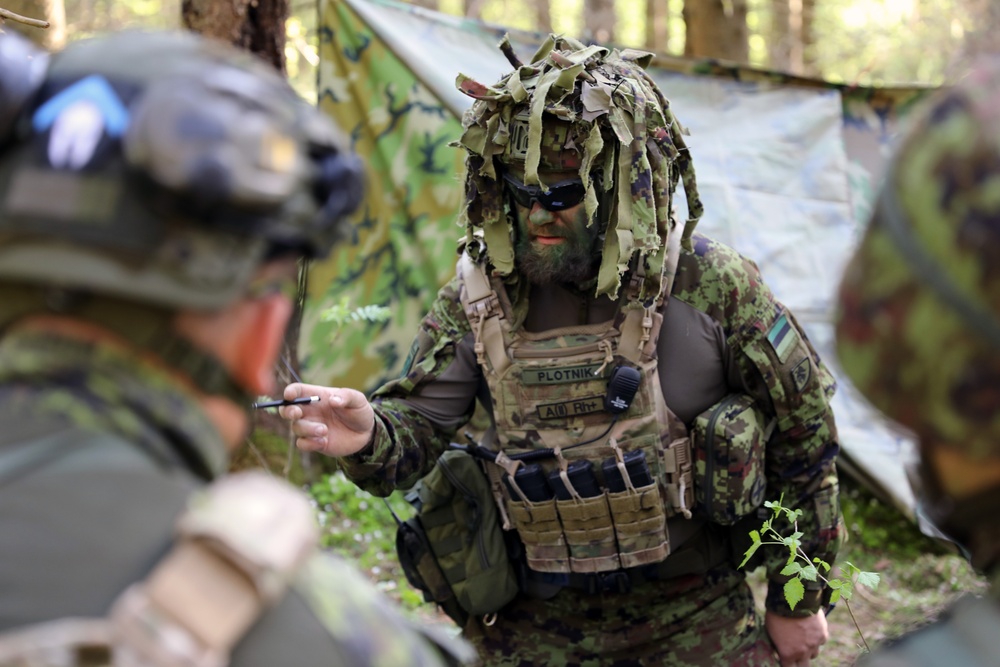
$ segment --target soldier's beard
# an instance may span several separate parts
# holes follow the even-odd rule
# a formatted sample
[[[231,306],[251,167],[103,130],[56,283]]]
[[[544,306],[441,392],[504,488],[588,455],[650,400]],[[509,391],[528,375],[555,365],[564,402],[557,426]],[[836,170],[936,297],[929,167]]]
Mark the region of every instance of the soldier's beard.
[[[559,236],[565,239],[562,243],[554,245],[544,245],[536,241],[530,236],[523,221],[519,227],[519,235],[515,250],[516,263],[519,271],[529,282],[539,285],[558,283],[580,283],[595,277],[599,257],[596,252],[595,241],[598,233],[596,224],[588,228],[582,224],[567,226],[550,225],[543,228],[534,227],[535,234],[544,231],[542,235]]]

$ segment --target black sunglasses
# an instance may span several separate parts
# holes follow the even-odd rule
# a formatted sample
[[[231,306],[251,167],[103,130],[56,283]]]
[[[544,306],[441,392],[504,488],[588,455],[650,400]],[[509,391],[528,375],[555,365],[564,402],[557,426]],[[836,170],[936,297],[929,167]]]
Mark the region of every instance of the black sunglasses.
[[[586,192],[586,187],[581,179],[571,179],[559,182],[544,189],[539,186],[526,185],[505,171],[502,176],[507,188],[515,202],[522,207],[531,208],[534,202],[538,202],[544,209],[551,211],[561,211],[577,205],[584,199]]]

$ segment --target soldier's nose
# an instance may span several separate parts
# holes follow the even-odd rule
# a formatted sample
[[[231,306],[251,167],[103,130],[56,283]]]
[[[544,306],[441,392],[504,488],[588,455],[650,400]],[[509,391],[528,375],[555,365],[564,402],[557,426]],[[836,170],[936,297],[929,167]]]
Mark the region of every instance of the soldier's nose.
[[[549,224],[554,221],[554,216],[552,212],[547,210],[538,202],[534,202],[528,216],[529,221],[534,225],[539,226]]]

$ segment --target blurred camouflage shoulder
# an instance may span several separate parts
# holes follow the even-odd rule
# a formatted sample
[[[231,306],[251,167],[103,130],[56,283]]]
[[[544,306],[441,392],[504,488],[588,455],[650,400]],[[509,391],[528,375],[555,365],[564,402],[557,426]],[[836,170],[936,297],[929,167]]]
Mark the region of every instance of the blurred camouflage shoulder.
[[[329,553],[323,553],[314,557],[301,569],[292,586],[306,601],[337,642],[353,655],[352,666],[395,667],[408,664],[414,667],[472,664],[475,659],[475,652],[465,641],[441,628],[421,625],[404,617],[359,571],[342,558]]]
[[[1000,439],[1000,414],[996,410],[996,387],[1000,386],[1000,259],[1000,113],[1000,58],[981,61],[960,83],[933,96],[915,118],[892,161],[871,222],[845,272],[840,290],[837,320],[837,341],[839,361],[852,382],[880,411],[916,432],[922,439],[953,444],[972,456],[989,456]]]

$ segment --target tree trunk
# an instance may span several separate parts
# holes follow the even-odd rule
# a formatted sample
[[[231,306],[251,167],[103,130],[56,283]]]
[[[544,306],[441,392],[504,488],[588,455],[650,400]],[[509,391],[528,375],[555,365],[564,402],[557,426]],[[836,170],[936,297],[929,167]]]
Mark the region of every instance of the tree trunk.
[[[482,16],[482,10],[486,0],[463,0],[463,12],[465,17],[477,20],[481,20]]]
[[[645,48],[653,52],[667,53],[669,45],[669,0],[646,0]]]
[[[289,14],[288,0],[182,0],[182,18],[184,26],[196,32],[219,39],[259,55],[281,72],[285,73],[285,22]]]
[[[816,0],[801,0],[801,8],[800,38],[801,46],[801,72],[808,76],[816,76],[820,74],[816,58],[816,35],[815,26]]]
[[[5,31],[9,30],[24,35],[43,48],[50,50],[57,50],[62,48],[66,41],[66,18],[64,0],[0,0],[0,7],[25,18],[46,21],[50,24],[48,28],[35,27],[11,20],[0,23],[1,29]]]
[[[536,28],[539,32],[548,33],[553,32],[551,13],[551,0],[535,0],[534,3]]]
[[[769,65],[772,69],[783,71],[792,71],[791,54],[794,37],[791,28],[791,0],[771,0],[771,8],[770,37],[768,41]]]
[[[974,19],[975,27],[971,32],[966,32],[961,57],[967,61],[973,59],[983,54],[993,54],[1000,51],[1000,9],[996,0],[962,0],[969,15]]]
[[[615,41],[616,18],[614,0],[584,0],[584,36],[585,40],[603,44]]]
[[[685,0],[683,12],[686,27],[685,56],[696,58],[717,58],[747,64],[749,53],[749,34],[746,20],[748,11],[747,0]]]

